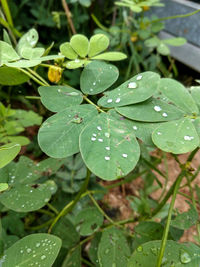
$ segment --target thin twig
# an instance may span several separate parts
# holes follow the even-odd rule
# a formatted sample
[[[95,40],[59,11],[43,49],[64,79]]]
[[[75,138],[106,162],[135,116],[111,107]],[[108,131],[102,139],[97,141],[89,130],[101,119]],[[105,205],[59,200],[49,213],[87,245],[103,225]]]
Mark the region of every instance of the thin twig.
[[[69,9],[68,4],[67,5],[66,0],[61,0],[63,8],[64,8],[66,16],[72,32],[74,34],[76,34],[76,31],[72,20],[71,13]]]

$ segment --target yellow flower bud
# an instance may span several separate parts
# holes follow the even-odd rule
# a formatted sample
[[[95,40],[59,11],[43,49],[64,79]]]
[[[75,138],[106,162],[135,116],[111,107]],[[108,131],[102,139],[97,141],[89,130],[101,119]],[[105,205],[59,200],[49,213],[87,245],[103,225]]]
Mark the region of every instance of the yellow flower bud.
[[[58,83],[60,81],[62,74],[62,69],[60,67],[56,66],[50,66],[48,72],[48,77],[49,81],[51,81],[53,83]]]

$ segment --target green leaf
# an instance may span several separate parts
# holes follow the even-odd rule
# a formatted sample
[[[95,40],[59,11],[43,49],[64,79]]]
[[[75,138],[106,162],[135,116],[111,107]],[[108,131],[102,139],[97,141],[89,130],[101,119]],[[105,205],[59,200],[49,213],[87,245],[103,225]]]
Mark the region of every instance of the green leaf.
[[[81,246],[79,246],[81,245],[77,246],[74,250],[69,252],[67,255],[67,256],[64,261],[61,267],[81,267]]]
[[[98,61],[94,61],[92,62],[86,66],[82,72],[80,80],[80,87],[84,94],[87,94],[94,95],[102,92],[111,86],[117,79],[119,75],[119,72],[117,68],[113,65]]]
[[[193,124],[189,118],[185,118],[175,121],[167,122],[161,125],[155,130],[154,131],[152,135],[152,139],[155,145],[159,148],[164,151],[169,152],[176,154],[186,153],[195,149],[199,144],[199,138],[197,133]]]
[[[63,110],[70,106],[78,105],[82,102],[83,98],[81,92],[71,87],[67,86],[42,86],[38,88],[39,93],[41,97],[41,101],[46,108],[54,112],[58,112]]]
[[[80,57],[84,58],[88,53],[89,46],[89,42],[87,38],[84,35],[78,34],[74,35],[73,36],[70,40],[70,44],[72,48]]]
[[[90,259],[95,265],[95,266],[99,267],[98,252],[98,248],[101,238],[102,234],[101,232],[97,232],[91,242],[90,247],[88,253]]]
[[[16,52],[12,46],[5,42],[4,41],[0,41],[0,47],[1,55],[0,62],[0,66],[4,63],[17,60],[21,58],[19,56]]]
[[[103,53],[99,55],[94,56],[90,59],[101,60],[114,61],[118,61],[123,60],[127,58],[126,54],[125,54],[121,52],[106,52],[104,53]]]
[[[108,48],[109,44],[109,39],[106,35],[102,34],[97,34],[95,35],[90,38],[89,45],[90,45],[89,48],[88,56],[91,57],[92,57],[99,54],[100,53]]]
[[[180,110],[173,105],[157,99],[152,98],[144,102],[133,105],[131,105],[123,107],[119,107],[115,108],[115,110],[124,116],[130,119],[135,120],[149,122],[161,122],[175,120],[184,117],[184,112]]]
[[[62,44],[61,43],[60,50],[62,54],[63,55],[67,58],[73,60],[77,58],[78,57],[77,53],[73,50],[69,42],[66,42]]]
[[[191,243],[185,244],[180,244],[173,241],[167,241],[167,242],[164,254],[162,265],[168,267],[174,266],[175,267],[186,267],[184,266],[190,267],[199,266],[200,262],[200,251],[199,247]],[[132,255],[128,263],[127,267],[155,267],[157,262],[157,258],[159,254],[159,250],[161,245],[161,241],[150,241],[137,248]]]
[[[61,241],[59,238],[52,235],[38,233],[40,234],[35,234],[29,235],[16,242],[16,243],[6,250],[2,259],[1,260],[2,267],[12,267],[25,266],[27,267],[40,265],[42,267],[51,267],[55,260],[61,247]]]
[[[164,78],[160,80],[159,91],[165,96],[173,103],[178,107],[185,111],[185,112],[192,113],[197,113],[199,112],[198,108],[195,103],[195,102],[187,89],[180,83],[172,79],[166,78]]]
[[[98,249],[98,255],[100,266],[103,267],[113,266],[118,267],[127,266],[128,259],[130,256],[130,249],[128,245],[127,241],[122,231],[114,227],[112,227],[104,230],[101,239]]]
[[[78,243],[80,238],[78,233],[76,230],[74,225],[65,217],[63,217],[57,222],[53,229],[52,233],[62,239],[62,247],[69,249],[73,247]]]
[[[74,61],[70,61],[66,62],[63,64],[66,68],[71,69],[75,69],[77,68],[84,67],[84,65],[85,65],[87,61],[85,60],[75,59]]]
[[[20,151],[21,150],[21,146],[18,144],[14,143],[10,143],[3,146],[0,146],[0,168],[2,168],[14,159]]]
[[[83,160],[89,169],[96,175],[103,179],[108,180],[114,180],[122,177],[128,174],[134,168],[137,163],[139,159],[140,153],[140,149],[132,129],[124,123],[120,122],[109,114],[101,113],[86,126],[81,133],[80,138],[80,149]]]
[[[19,55],[21,55],[24,48],[27,47],[33,47],[37,44],[39,37],[37,31],[35,29],[31,29],[21,37],[17,45],[17,53],[18,51]]]
[[[4,29],[3,30],[3,38],[4,42],[5,42],[11,45],[12,47],[12,43],[9,36],[8,32]]]
[[[104,219],[101,213],[94,207],[88,207],[90,208],[86,208],[78,213],[75,218],[75,223],[78,228],[80,228],[79,233],[80,231],[80,235],[84,236],[88,236],[92,234],[99,229],[99,228],[103,223],[103,219]]]
[[[144,42],[144,44],[148,47],[152,48],[156,47],[160,44],[160,40],[156,37],[153,37],[149,39]]]
[[[19,70],[17,69],[4,66],[0,68],[0,84],[5,85],[9,85],[13,86],[14,85],[18,85],[26,82],[30,79],[29,76],[28,76]]]
[[[23,49],[21,51],[21,55],[23,58],[32,60],[33,59],[38,59],[44,54],[45,50],[44,48],[37,48],[27,47],[23,47]]]
[[[191,87],[190,88],[192,97],[200,110],[200,86],[193,86]]]
[[[40,58],[40,60],[38,59],[36,59],[28,60],[23,59],[15,62],[8,63],[5,63],[6,66],[16,68],[26,68],[33,67],[38,65],[42,62]]]
[[[190,209],[188,211],[177,215],[174,220],[171,220],[171,225],[177,228],[185,230],[185,229],[189,229],[189,228],[197,223],[198,219],[198,214],[196,210],[192,204],[188,203],[190,205]]]
[[[86,7],[89,7],[91,4],[91,0],[79,0],[80,4]]]
[[[11,117],[17,120],[18,124],[19,124],[23,127],[27,127],[35,125],[40,125],[42,121],[42,117],[38,115],[38,114],[33,111],[30,110],[28,111],[20,109],[16,109],[15,112],[15,114]]]
[[[98,105],[109,108],[111,107],[115,107],[133,104],[136,103],[141,102],[151,97],[157,89],[159,84],[159,75],[155,73],[151,72],[145,72],[137,75],[125,82],[115,89],[104,93],[104,96],[98,101]]]
[[[7,183],[0,183],[0,192],[7,190],[9,187]]]
[[[30,143],[30,141],[27,137],[21,136],[7,136],[1,139],[1,141],[2,143],[6,143],[11,142],[17,143],[21,146],[22,146],[26,145]]]
[[[166,56],[170,54],[170,50],[167,45],[166,46],[163,42],[159,42],[161,43],[157,46],[157,52],[161,54],[162,55]]]
[[[96,108],[91,105],[85,105],[69,107],[47,119],[42,125],[39,131],[38,137],[38,141],[41,148],[46,154],[52,157],[57,158],[62,158],[73,155],[79,151],[79,136],[81,131],[86,125],[89,122],[98,114]]]
[[[180,46],[184,45],[187,41],[186,39],[181,37],[176,37],[178,38],[175,38],[165,39],[161,41],[164,42],[166,44],[173,46]]]
[[[37,186],[33,185],[27,185],[19,184],[21,185],[16,185],[12,187],[9,191],[6,191],[1,194],[0,195],[0,201],[3,205],[12,210],[19,212],[25,212],[37,210],[46,205],[46,203],[50,200],[51,196],[51,192],[46,184],[37,184]]]

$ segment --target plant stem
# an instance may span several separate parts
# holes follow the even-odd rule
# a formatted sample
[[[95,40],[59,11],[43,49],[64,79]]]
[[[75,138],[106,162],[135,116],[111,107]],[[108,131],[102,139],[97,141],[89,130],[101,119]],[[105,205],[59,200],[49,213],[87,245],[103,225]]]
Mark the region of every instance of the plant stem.
[[[182,180],[183,176],[180,175],[178,179],[177,179],[174,187],[173,194],[169,209],[167,220],[165,227],[161,244],[160,252],[158,258],[157,265],[155,266],[160,267],[161,267],[163,257],[167,241],[168,234],[171,220],[173,209],[176,198],[176,197],[180,184]]]
[[[52,210],[55,214],[59,214],[59,211],[51,204],[49,203],[45,204],[49,207],[48,208]]]
[[[12,17],[10,11],[7,0],[1,0],[1,4],[5,15],[6,15],[7,20],[10,26],[13,27],[14,26],[13,23]]]
[[[25,96],[26,99],[30,99],[39,100],[42,98],[38,96]]]
[[[109,29],[102,25],[95,15],[93,14],[91,14],[91,16],[93,20],[99,28],[107,32],[109,32]]]
[[[24,73],[28,76],[33,80],[39,84],[39,85],[46,86],[46,84],[45,84],[39,80],[34,76],[30,73],[22,68],[16,68],[18,69]]]
[[[66,16],[72,32],[74,34],[76,34],[76,31],[71,17],[71,13],[70,11],[67,3],[66,0],[61,0],[62,5],[64,9]]]
[[[39,230],[46,227],[50,224],[51,224],[51,223],[54,219],[53,218],[51,219],[46,222],[42,224],[37,226],[33,226],[31,227],[27,226],[26,229],[34,231]]]
[[[104,113],[106,112],[104,111],[98,106],[91,101],[87,96],[83,95],[84,100],[91,104],[91,105],[95,106],[98,111]]]
[[[36,72],[30,68],[27,68],[28,71],[32,74],[39,79],[45,84],[48,86],[51,86],[45,81],[47,80],[45,80]]]
[[[37,212],[48,215],[48,216],[53,217],[54,217],[54,213],[53,213],[49,211],[44,209],[41,209],[37,211]]]
[[[79,192],[73,201],[72,201],[65,206],[56,217],[53,221],[49,228],[48,232],[49,234],[52,230],[52,229],[59,219],[69,213],[77,203],[81,197],[82,195],[83,194],[84,194],[87,189],[87,188],[91,174],[90,170],[88,168],[87,170],[87,175],[85,180]]]
[[[182,14],[171,16],[160,18],[152,21],[149,23],[154,23],[167,20],[179,18],[183,18],[191,16],[199,12],[200,12],[200,9],[199,9],[197,10],[196,10],[192,12],[186,14]]]

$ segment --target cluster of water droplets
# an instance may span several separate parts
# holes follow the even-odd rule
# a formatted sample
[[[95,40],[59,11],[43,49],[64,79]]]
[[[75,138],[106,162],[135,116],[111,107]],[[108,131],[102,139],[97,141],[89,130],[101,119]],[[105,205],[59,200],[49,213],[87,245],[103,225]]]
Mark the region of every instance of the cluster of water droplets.
[[[157,112],[161,112],[162,110],[163,109],[159,106],[155,105],[154,108],[155,111]],[[163,112],[162,115],[164,117],[168,117],[168,114],[165,112]]]

